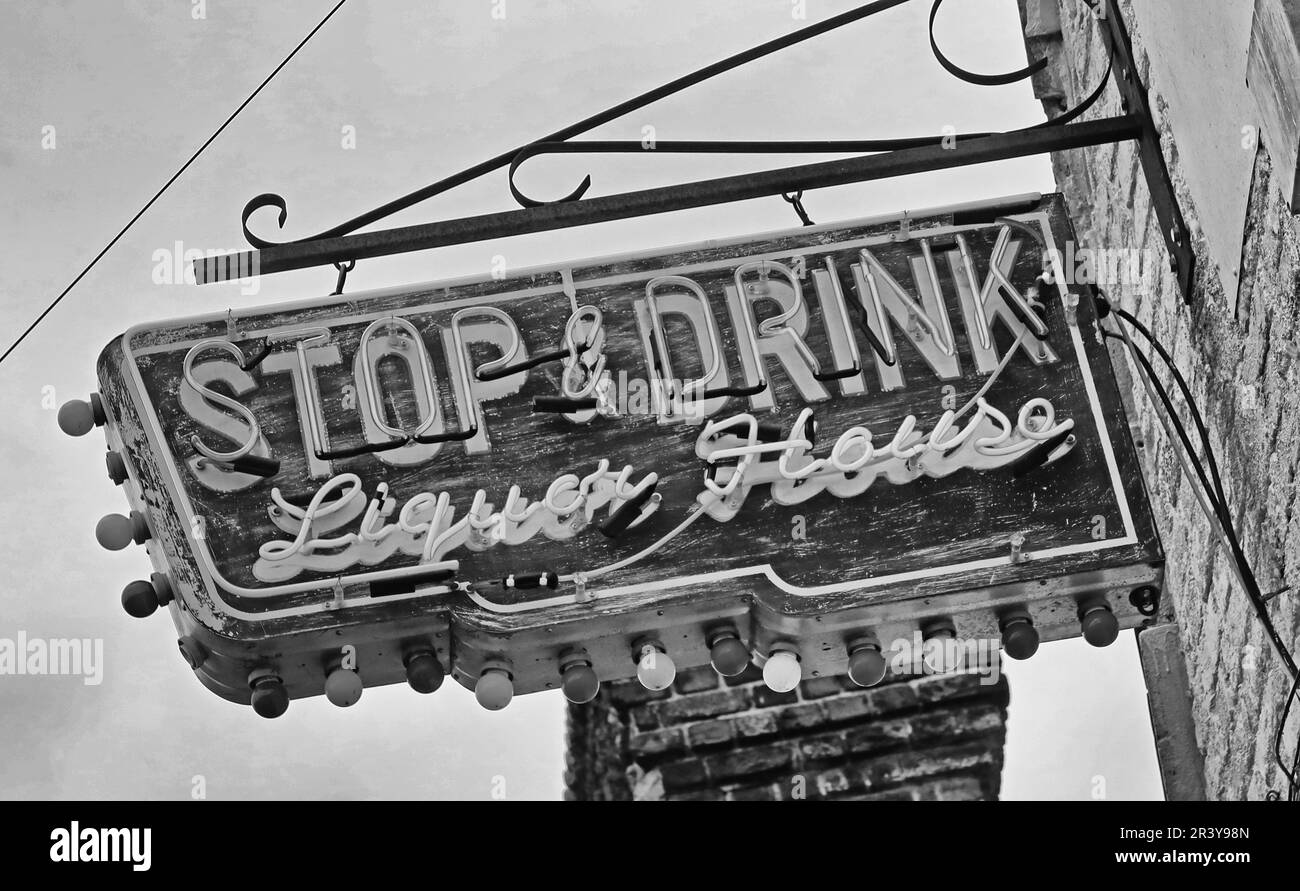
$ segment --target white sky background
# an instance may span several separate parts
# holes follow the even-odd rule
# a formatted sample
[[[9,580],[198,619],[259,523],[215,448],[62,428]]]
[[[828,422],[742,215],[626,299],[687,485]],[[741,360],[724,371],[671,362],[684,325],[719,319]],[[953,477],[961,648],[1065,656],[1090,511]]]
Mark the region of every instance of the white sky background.
[[[506,0],[506,19],[492,18],[493,0],[352,0],[0,369],[0,488],[6,499],[0,518],[0,637],[104,638],[106,670],[98,688],[68,677],[0,677],[0,798],[184,798],[201,774],[209,798],[488,798],[499,775],[512,799],[559,798],[563,765],[563,699],[557,692],[519,697],[502,713],[486,713],[453,681],[426,698],[402,686],[368,689],[359,705],[341,711],[320,698],[294,702],[285,717],[269,722],[204,690],[178,658],[170,619],[130,620],[118,604],[122,585],[149,572],[143,551],[105,552],[93,540],[94,523],[126,503],[104,474],[102,433],[73,440],[60,434],[42,395],[52,386],[57,404],[95,390],[94,360],[108,340],[138,322],[323,295],[335,284],[332,268],[269,277],[252,297],[239,286],[157,285],[153,255],[159,248],[238,249],[240,209],[256,193],[278,190],[290,203],[285,237],[300,238],[721,57],[797,28],[790,0]],[[332,6],[334,0],[207,0],[205,21],[191,18],[191,0],[0,0],[0,341],[7,345]],[[929,2],[914,2],[748,66],[594,131],[589,138],[638,138],[647,124],[663,139],[869,138],[1019,127],[1043,119],[1027,84],[987,90],[949,78],[930,55],[925,28]],[[1086,799],[1102,775],[1109,799],[1160,797],[1144,691],[1131,633],[1106,651],[1076,641],[1045,646],[1031,662],[1014,666],[1004,798]],[[772,199],[362,262],[349,278],[348,291],[487,272],[496,254],[514,268],[797,225],[788,204]],[[808,193],[805,206],[818,223],[1054,188],[1048,161],[1038,158]],[[543,199],[565,194],[590,170],[594,195],[816,160],[808,157],[634,157],[546,159],[525,167],[521,189]],[[1004,71],[1025,64],[1015,0],[952,0],[938,32],[951,57],[975,71]],[[384,223],[398,225],[512,208],[502,171]],[[807,0],[807,22],[852,8],[848,0]],[[274,237],[273,212],[252,223],[257,232]],[[341,148],[344,125],[356,127],[356,150]],[[56,127],[57,149],[42,150],[44,126]]]

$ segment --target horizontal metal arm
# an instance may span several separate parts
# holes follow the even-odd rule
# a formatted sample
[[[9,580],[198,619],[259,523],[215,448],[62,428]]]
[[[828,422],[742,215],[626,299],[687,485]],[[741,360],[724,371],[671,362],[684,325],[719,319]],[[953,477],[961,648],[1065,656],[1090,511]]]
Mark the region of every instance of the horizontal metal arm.
[[[734,176],[511,211],[271,247],[205,258],[194,262],[195,281],[204,284],[389,255],[722,204],[794,192],[883,179],[1142,138],[1144,123],[1137,115],[1124,115],[1064,126],[1025,130],[957,141],[952,147],[927,146]]]

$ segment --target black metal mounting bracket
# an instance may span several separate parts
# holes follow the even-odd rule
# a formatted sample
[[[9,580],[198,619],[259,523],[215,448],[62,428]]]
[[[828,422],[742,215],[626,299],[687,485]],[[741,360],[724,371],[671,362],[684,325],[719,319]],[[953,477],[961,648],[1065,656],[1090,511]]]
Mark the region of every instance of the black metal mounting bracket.
[[[1125,113],[1136,116],[1143,124],[1138,146],[1148,188],[1168,251],[1172,270],[1177,277],[1180,290],[1187,304],[1191,305],[1195,281],[1196,259],[1190,236],[1161,147],[1161,138],[1151,110],[1148,90],[1139,73],[1130,35],[1114,0],[1100,0],[1098,16],[1102,23],[1102,34],[1110,56],[1117,86]]]
[[[1195,254],[1160,145],[1145,86],[1138,75],[1131,41],[1114,0],[1089,1],[1099,21],[1124,110],[1122,115],[1075,122],[1103,94],[1106,82],[1073,109],[1045,123],[1004,133],[976,133],[890,140],[757,142],[698,142],[658,143],[655,152],[761,153],[765,152],[860,153],[856,157],[585,199],[590,177],[567,197],[547,203],[528,199],[516,189],[512,177],[521,163],[535,155],[559,152],[625,152],[647,149],[638,142],[568,142],[571,137],[735,67],[908,1],[878,0],[715,63],[517,149],[492,158],[310,238],[275,244],[250,234],[248,218],[262,207],[278,208],[280,226],[287,217],[287,204],[279,195],[260,194],[244,209],[244,234],[256,249],[195,260],[195,282],[205,284],[358,260],[772,196],[797,195],[806,190],[889,178],[1110,143],[1137,142],[1147,182],[1183,297],[1190,304],[1195,280]],[[355,230],[488,173],[509,166],[510,190],[523,209],[363,233]],[[946,69],[970,83],[998,85],[1033,75],[1047,63],[1041,59],[1009,75],[977,75],[958,68],[941,55],[933,36],[934,19],[943,0],[935,0],[930,15],[932,48]]]

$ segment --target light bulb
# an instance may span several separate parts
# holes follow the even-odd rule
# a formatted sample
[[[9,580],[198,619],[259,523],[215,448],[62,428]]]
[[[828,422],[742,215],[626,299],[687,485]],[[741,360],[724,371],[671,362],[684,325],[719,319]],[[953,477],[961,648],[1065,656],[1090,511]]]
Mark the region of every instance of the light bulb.
[[[96,538],[100,545],[109,550],[120,550],[133,543],[141,544],[148,540],[151,536],[147,520],[140,512],[132,510],[129,516],[114,514],[105,515],[97,524],[95,532]]]
[[[407,659],[405,664],[407,681],[410,687],[418,693],[427,694],[432,693],[440,688],[445,676],[444,669],[433,652],[423,651],[412,655]]]
[[[1023,615],[1011,618],[1004,622],[1001,629],[1003,649],[1009,658],[1020,660],[1029,659],[1037,652],[1040,640],[1038,633],[1029,617]]]
[[[958,655],[955,637],[955,632],[950,629],[941,629],[926,637],[923,646],[923,656],[925,664],[936,674],[946,674],[951,672],[957,667],[960,660]]]
[[[363,684],[358,672],[349,669],[338,668],[328,674],[325,684],[325,695],[329,702],[338,707],[348,707],[355,704],[361,697],[363,690]]]
[[[780,650],[772,653],[763,668],[762,674],[765,684],[773,691],[779,693],[787,693],[793,691],[798,685],[802,678],[802,671],[798,657],[793,651]]]
[[[134,541],[134,527],[130,518],[117,514],[109,514],[100,519],[96,526],[95,536],[99,544],[106,549],[115,551],[124,549]]]
[[[92,403],[81,400],[72,400],[61,406],[58,412],[57,421],[61,430],[67,435],[77,437],[85,435],[96,426],[98,420]]]
[[[289,696],[282,681],[279,677],[264,671],[255,671],[250,679],[251,691],[251,704],[257,714],[268,719],[276,718],[284,714],[289,705]]]
[[[670,687],[675,679],[676,673],[675,663],[666,653],[654,644],[645,644],[641,649],[641,655],[637,667],[637,678],[646,689],[653,691],[661,691]]]
[[[137,618],[145,618],[153,614],[159,607],[159,598],[156,590],[152,583],[140,580],[129,583],[123,590],[121,600],[123,608],[131,616]]]
[[[750,653],[748,649],[732,631],[720,635],[713,640],[710,651],[710,660],[713,667],[719,674],[725,677],[734,677],[743,673],[750,664]]]
[[[495,711],[505,708],[513,698],[514,692],[512,680],[509,673],[504,668],[485,668],[475,686],[475,697],[479,704],[486,709]]]
[[[873,642],[851,647],[848,668],[849,677],[857,685],[863,687],[871,687],[880,683],[886,675],[887,663],[878,645]]]
[[[596,697],[600,688],[600,680],[588,662],[584,661],[574,661],[565,666],[562,672],[562,689],[564,694],[569,701],[576,704],[581,704],[589,702]]]
[[[1083,636],[1088,643],[1095,647],[1107,647],[1117,639],[1119,631],[1119,622],[1109,607],[1103,604],[1098,604],[1080,610],[1080,619]]]

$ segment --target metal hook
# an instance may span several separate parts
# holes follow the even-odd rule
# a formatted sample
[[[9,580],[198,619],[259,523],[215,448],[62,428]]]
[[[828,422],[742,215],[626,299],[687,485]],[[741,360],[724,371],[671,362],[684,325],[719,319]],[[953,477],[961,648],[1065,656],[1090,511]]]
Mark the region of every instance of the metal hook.
[[[566,326],[565,345],[557,349],[535,355],[516,363],[493,367],[500,359],[485,364],[475,371],[475,378],[481,382],[491,382],[556,361],[570,360],[577,364],[581,357],[599,345],[599,339],[604,337],[601,327],[602,314],[598,308],[588,306],[580,308],[572,314]],[[591,334],[584,344],[579,345],[574,342],[572,337],[575,324],[584,314],[592,316],[595,320]],[[604,358],[600,358],[595,366],[589,366],[585,361],[581,361],[582,366],[589,372],[603,368]],[[504,354],[503,358],[513,355],[519,344],[515,344]]]
[[[1261,599],[1263,602],[1267,602],[1279,596],[1292,590],[1292,586],[1288,585],[1264,595]]]
[[[412,440],[408,437],[383,443],[371,444],[331,451],[323,451],[318,449],[314,451],[316,457],[322,461],[338,460],[389,451],[405,446]]]
[[[815,225],[808,215],[802,203],[803,190],[800,190],[792,196],[787,193],[782,193],[782,198],[793,207],[803,226],[807,227]]]
[[[269,339],[265,339],[261,350],[253,356],[240,364],[240,369],[246,372],[251,371],[259,366],[272,351],[272,348]]]
[[[336,262],[334,265],[338,271],[338,275],[335,289],[330,296],[342,296],[348,274],[356,265],[356,260],[349,260],[345,262]]]

